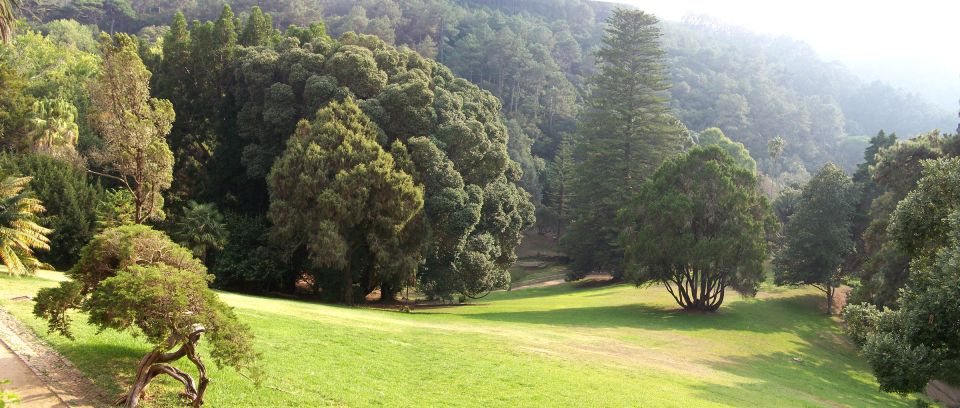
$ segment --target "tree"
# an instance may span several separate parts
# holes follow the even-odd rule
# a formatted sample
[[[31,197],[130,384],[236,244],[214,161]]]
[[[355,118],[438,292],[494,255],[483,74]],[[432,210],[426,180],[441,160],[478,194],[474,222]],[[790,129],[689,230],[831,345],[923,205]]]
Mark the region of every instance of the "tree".
[[[786,241],[785,246],[774,258],[775,282],[779,285],[796,285],[807,284],[812,285],[826,293],[827,313],[831,315],[835,289],[842,283],[844,258],[854,249],[851,231],[851,224],[855,206],[856,194],[852,180],[837,165],[827,164],[803,188],[796,212],[790,219],[785,228]]]
[[[177,219],[174,228],[173,237],[186,247],[191,250],[194,256],[205,262],[210,251],[222,249],[226,242],[227,231],[223,216],[212,203],[201,204],[190,200],[183,209],[182,215]]]
[[[165,374],[184,384],[183,395],[191,400],[193,407],[200,407],[209,380],[205,367],[197,351],[201,335],[208,334],[212,348],[210,355],[217,365],[253,370],[258,356],[251,346],[252,336],[246,326],[238,322],[233,310],[219,299],[207,286],[210,278],[201,262],[192,257],[189,251],[172,242],[165,234],[142,225],[129,225],[107,230],[95,237],[82,251],[80,259],[67,273],[71,280],[62,282],[59,287],[42,289],[37,296],[33,314],[47,321],[51,332],[56,331],[72,339],[71,321],[67,312],[71,309],[79,309],[89,313],[89,323],[99,328],[142,333],[154,348],[140,360],[131,389],[117,402],[127,407],[137,407],[142,394],[153,378]],[[191,375],[170,364],[186,356],[199,370],[199,382],[195,382]]]
[[[960,218],[960,157],[925,161],[923,165],[923,175],[916,187],[900,203],[891,217],[890,234],[896,243],[910,258],[910,274],[896,302],[896,309],[877,310],[875,306],[867,304],[850,306],[844,313],[849,333],[856,335],[882,389],[886,391],[905,393],[922,391],[930,380],[938,379],[956,383],[960,367],[960,327],[956,323],[960,317]]]
[[[622,229],[616,219],[617,211],[627,203],[632,202],[641,185],[663,160],[681,149],[685,131],[669,113],[668,99],[664,93],[669,87],[659,40],[661,35],[657,18],[641,11],[617,9],[609,19],[602,47],[597,51],[598,73],[592,78],[591,91],[581,123],[581,137],[576,156],[583,159],[575,171],[576,179],[572,187],[571,222],[560,244],[572,259],[570,278],[579,278],[594,270],[610,272],[616,277],[622,274],[623,249],[617,241]]]
[[[760,191],[755,173],[743,168],[718,146],[695,148],[684,154],[666,161],[645,185],[620,218],[627,227],[621,241],[626,251],[627,276],[637,284],[663,284],[678,304],[686,310],[715,311],[722,305],[727,287],[744,295],[753,296],[764,278],[763,264],[767,256],[766,235],[776,224],[768,202]]]
[[[260,46],[267,45],[273,33],[272,22],[272,18],[269,14],[263,13],[259,6],[255,6],[251,10],[247,20],[242,29],[238,39],[239,44],[246,46]]]
[[[20,6],[20,0],[2,0],[0,3],[0,41],[6,43],[10,41],[13,35],[13,26],[15,22],[15,16],[14,14]]]
[[[173,158],[166,139],[174,120],[173,106],[169,101],[150,97],[149,79],[151,75],[139,57],[136,39],[121,33],[112,37],[105,35],[101,36],[103,63],[100,76],[90,87],[93,114],[92,123],[103,139],[103,148],[94,155],[95,160],[105,171],[94,173],[116,181],[133,195],[134,201],[134,223],[142,223],[150,219],[163,218],[163,199],[160,193],[171,186]]]
[[[49,240],[46,236],[53,231],[36,224],[37,214],[42,213],[45,209],[40,201],[27,195],[24,190],[30,181],[31,177],[4,177],[0,184],[0,259],[6,267],[9,274],[20,275],[31,273],[43,265],[35,256],[33,250],[38,249],[49,249]]]
[[[551,210],[555,218],[555,231],[558,237],[562,236],[568,217],[568,209],[570,198],[570,187],[574,174],[576,164],[573,158],[573,148],[571,142],[564,140],[558,147],[554,158],[547,168],[546,187],[544,193],[544,205]]]
[[[44,155],[32,154],[2,154],[0,158],[0,172],[15,175],[30,175],[32,180],[25,189],[29,196],[34,197],[42,202],[45,210],[38,218],[38,223],[53,230],[48,236],[50,240],[50,250],[39,254],[38,258],[60,270],[68,268],[75,263],[81,249],[94,235],[97,229],[97,220],[96,207],[104,197],[103,189],[99,185],[92,183],[92,176],[84,169],[78,168],[73,164]]]
[[[301,121],[294,136],[288,141],[286,150],[275,163],[268,178],[271,198],[269,216],[274,225],[274,233],[278,239],[296,244],[295,248],[305,251],[316,268],[329,271],[316,279],[325,281],[324,290],[336,293],[334,288],[339,288],[340,299],[348,304],[354,304],[354,281],[382,282],[399,276],[403,282],[410,282],[420,255],[404,247],[404,229],[423,207],[423,189],[415,185],[411,176],[397,168],[393,156],[376,144],[377,129],[351,98],[342,103],[335,101],[318,112],[314,122]],[[366,283],[363,295],[371,284]]]
[[[698,145],[705,146],[716,145],[725,151],[739,164],[748,170],[756,173],[757,167],[755,160],[751,157],[749,152],[742,143],[735,142],[731,140],[718,128],[709,128],[696,135]]]

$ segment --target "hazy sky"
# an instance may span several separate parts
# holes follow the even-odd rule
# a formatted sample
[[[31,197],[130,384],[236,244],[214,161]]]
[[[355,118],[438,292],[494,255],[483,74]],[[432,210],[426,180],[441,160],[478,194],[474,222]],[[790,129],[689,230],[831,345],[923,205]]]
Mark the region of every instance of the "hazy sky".
[[[687,14],[705,14],[730,24],[769,34],[782,34],[806,41],[826,59],[842,61],[864,76],[892,81],[905,88],[927,88],[914,90],[928,94],[940,104],[948,103],[955,107],[960,96],[960,0],[861,1],[835,0],[746,1],[742,0],[615,0],[622,3],[628,3],[655,14],[664,20],[679,20]],[[936,89],[938,85],[946,89]]]

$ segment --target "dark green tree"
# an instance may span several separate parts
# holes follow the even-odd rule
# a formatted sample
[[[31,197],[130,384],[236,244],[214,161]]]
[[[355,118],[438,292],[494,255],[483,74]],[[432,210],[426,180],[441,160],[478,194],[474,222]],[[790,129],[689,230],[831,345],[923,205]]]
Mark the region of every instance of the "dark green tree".
[[[688,310],[715,311],[721,306],[728,288],[747,296],[754,296],[764,278],[763,262],[767,259],[767,235],[776,225],[769,203],[760,191],[755,173],[744,168],[717,146],[694,148],[687,153],[666,161],[619,217],[627,227],[622,237],[626,258],[627,276],[637,284],[663,284],[679,305]]]
[[[243,25],[238,40],[239,44],[246,46],[262,46],[267,45],[273,35],[272,18],[270,14],[263,13],[260,7],[256,6],[251,9],[247,21]]]
[[[316,269],[323,271],[316,278],[324,282],[323,290],[348,304],[354,304],[355,282],[364,283],[360,296],[364,296],[381,282],[399,277],[402,282],[410,283],[420,256],[418,252],[405,251],[403,231],[423,206],[423,189],[415,185],[411,176],[397,168],[392,155],[376,144],[377,129],[351,98],[342,103],[334,102],[318,112],[314,122],[302,121],[283,154],[275,163],[268,178],[271,200],[269,213],[277,239],[294,244],[289,247],[304,250]]]
[[[851,179],[837,165],[827,164],[803,187],[796,211],[787,224],[784,232],[786,239],[785,246],[774,258],[775,283],[779,285],[812,285],[826,293],[826,312],[832,315],[835,290],[842,282],[845,271],[843,267],[844,258],[854,249],[851,228],[856,202],[856,191]]]
[[[575,172],[576,178],[572,189],[571,222],[560,244],[572,260],[570,278],[578,278],[593,271],[605,271],[619,278],[623,271],[623,249],[617,241],[622,229],[616,219],[618,210],[633,200],[643,182],[656,170],[661,161],[681,150],[685,134],[669,112],[669,100],[665,92],[669,86],[660,43],[661,34],[657,19],[652,15],[636,10],[617,9],[609,19],[602,46],[596,54],[598,71],[591,81],[590,94],[580,125],[581,137],[579,141],[577,155],[582,161]]]
[[[226,242],[227,232],[223,216],[213,203],[198,203],[194,201],[189,201],[175,221],[172,236],[182,245],[192,251],[193,255],[202,261],[206,261],[210,252],[222,249]]]

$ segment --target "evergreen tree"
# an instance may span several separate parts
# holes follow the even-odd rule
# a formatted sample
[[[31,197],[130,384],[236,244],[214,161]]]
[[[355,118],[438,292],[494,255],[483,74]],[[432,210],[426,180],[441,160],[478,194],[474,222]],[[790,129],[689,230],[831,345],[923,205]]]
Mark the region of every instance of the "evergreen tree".
[[[377,144],[377,129],[351,98],[342,103],[334,102],[318,112],[314,122],[301,121],[285,152],[277,159],[268,178],[271,198],[269,216],[274,225],[274,235],[280,240],[298,244],[293,249],[304,251],[319,272],[315,278],[324,283],[323,290],[348,304],[354,304],[355,283],[368,286],[399,277],[402,282],[411,283],[420,253],[404,246],[404,229],[423,207],[423,189],[415,185],[411,176],[397,168],[393,156]]]
[[[134,222],[142,223],[150,219],[163,218],[163,199],[160,193],[170,187],[172,180],[173,157],[166,140],[174,119],[173,105],[167,100],[151,98],[149,82],[151,75],[139,57],[135,38],[125,34],[117,34],[113,37],[106,35],[101,36],[103,63],[100,76],[90,87],[93,114],[92,123],[103,139],[103,146],[94,156],[95,162],[105,170],[96,173],[116,181],[134,197]]]
[[[686,310],[715,311],[723,304],[726,289],[731,288],[746,296],[754,296],[765,277],[763,263],[767,258],[767,234],[772,233],[776,224],[768,202],[759,189],[756,173],[745,168],[717,146],[695,148],[663,164],[619,219],[628,226],[621,239],[626,251],[627,274],[637,285],[662,283],[678,304]]]
[[[547,167],[546,187],[544,194],[544,206],[549,208],[555,223],[554,230],[558,237],[562,236],[564,229],[569,218],[570,187],[574,176],[575,166],[572,142],[565,140],[558,145],[554,159]]]
[[[560,244],[572,259],[570,278],[579,278],[592,271],[606,271],[617,277],[622,275],[623,249],[617,241],[622,228],[616,220],[618,210],[633,200],[641,185],[664,159],[680,151],[683,141],[683,133],[676,120],[669,114],[668,99],[664,92],[668,89],[667,71],[663,63],[664,53],[659,44],[661,34],[656,17],[641,11],[617,9],[609,19],[602,47],[597,53],[598,73],[592,78],[591,91],[580,129],[582,135],[576,155],[582,160],[577,167],[572,188],[574,200],[571,204],[571,223]]]
[[[251,10],[247,20],[238,39],[239,44],[246,46],[262,46],[267,45],[273,33],[272,22],[272,18],[270,14],[263,13],[259,6],[254,6]]]
[[[794,285],[807,284],[812,285],[825,292],[827,304],[827,313],[832,314],[833,297],[836,289],[842,282],[844,258],[854,249],[851,232],[851,226],[856,200],[855,190],[851,179],[838,167],[832,164],[827,164],[803,188],[796,212],[790,219],[785,229],[786,241],[785,247],[774,259],[775,281],[778,285]]]

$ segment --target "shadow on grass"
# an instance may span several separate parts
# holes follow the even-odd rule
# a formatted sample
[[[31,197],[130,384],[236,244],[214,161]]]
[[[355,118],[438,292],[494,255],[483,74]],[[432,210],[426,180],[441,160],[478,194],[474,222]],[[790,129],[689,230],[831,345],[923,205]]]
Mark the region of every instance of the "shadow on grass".
[[[818,325],[797,327],[798,335],[813,342],[795,343],[798,347],[792,352],[779,352],[743,357],[726,357],[719,360],[698,362],[725,374],[721,377],[736,379],[737,385],[719,384],[706,381],[693,387],[701,398],[735,406],[756,404],[761,401],[770,406],[840,406],[871,407],[912,406],[912,398],[881,392],[876,383],[865,379],[869,377],[869,368],[860,360],[855,351],[843,341],[832,341],[824,339]]]
[[[486,312],[463,314],[463,318],[493,321],[558,326],[609,328],[640,328],[654,330],[696,331],[701,330],[734,330],[766,333],[795,331],[797,320],[816,318],[828,322],[826,316],[820,315],[817,307],[820,297],[815,295],[799,295],[793,297],[758,299],[747,299],[723,305],[718,312],[712,313],[687,312],[674,307],[643,304],[562,308],[558,309],[510,312]]]

